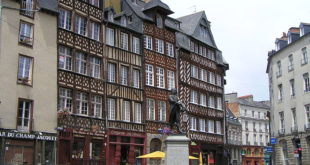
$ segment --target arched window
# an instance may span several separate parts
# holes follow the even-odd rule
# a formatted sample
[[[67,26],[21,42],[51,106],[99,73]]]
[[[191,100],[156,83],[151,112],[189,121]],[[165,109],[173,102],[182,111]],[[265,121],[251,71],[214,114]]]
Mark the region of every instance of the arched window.
[[[163,28],[163,21],[162,17],[158,14],[156,16],[156,26],[160,28]]]

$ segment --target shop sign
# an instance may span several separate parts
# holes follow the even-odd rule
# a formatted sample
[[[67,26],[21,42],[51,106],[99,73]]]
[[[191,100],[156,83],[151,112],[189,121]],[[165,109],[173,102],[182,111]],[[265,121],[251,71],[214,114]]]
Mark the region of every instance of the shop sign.
[[[272,145],[277,143],[277,139],[273,137],[271,138],[270,139],[270,144],[272,144]]]
[[[265,147],[265,152],[270,153],[274,152],[273,151],[273,150],[272,146],[269,146]]]
[[[172,132],[170,128],[168,127],[164,127],[163,129],[159,129],[156,131],[160,134],[167,134],[165,135],[170,134],[172,133]]]
[[[0,137],[11,138],[23,139],[38,140],[51,141],[55,141],[58,139],[54,136],[46,135],[40,135],[24,133],[16,132],[7,132],[1,131],[0,133]]]
[[[295,159],[296,158],[299,158],[299,154],[294,154]]]

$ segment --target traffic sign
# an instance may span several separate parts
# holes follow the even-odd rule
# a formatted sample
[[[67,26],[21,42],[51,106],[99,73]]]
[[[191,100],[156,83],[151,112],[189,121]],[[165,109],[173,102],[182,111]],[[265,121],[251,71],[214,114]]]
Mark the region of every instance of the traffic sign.
[[[273,137],[271,138],[270,139],[270,144],[276,144],[277,143],[277,139]]]

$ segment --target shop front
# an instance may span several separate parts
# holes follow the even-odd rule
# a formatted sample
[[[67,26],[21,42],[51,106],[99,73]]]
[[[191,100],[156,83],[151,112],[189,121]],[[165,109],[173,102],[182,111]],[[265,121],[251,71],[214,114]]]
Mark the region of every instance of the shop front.
[[[1,129],[0,132],[1,143],[0,144],[1,148],[0,157],[0,164],[11,165],[32,165],[36,164],[45,165],[55,165],[55,148],[56,134],[39,132],[27,133],[22,133],[15,130],[7,130]]]
[[[145,153],[145,133],[139,132],[120,130],[109,129],[108,135],[107,156],[107,164],[112,165],[145,165],[145,160],[141,159],[136,158]]]

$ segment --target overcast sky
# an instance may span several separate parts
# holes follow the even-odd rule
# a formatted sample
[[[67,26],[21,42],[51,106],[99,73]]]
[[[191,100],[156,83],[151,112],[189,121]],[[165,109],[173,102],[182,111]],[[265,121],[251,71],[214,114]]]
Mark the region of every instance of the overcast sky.
[[[175,18],[185,15],[200,11],[205,10],[208,19],[211,23],[211,28],[218,48],[223,52],[223,56],[230,65],[230,69],[226,75],[227,84],[225,88],[226,93],[237,92],[239,96],[253,94],[255,100],[269,100],[268,78],[266,73],[267,57],[268,50],[274,49],[275,38],[279,37],[291,27],[298,27],[301,22],[305,22],[310,23],[310,0],[161,0],[168,4],[175,13],[171,16]]]

